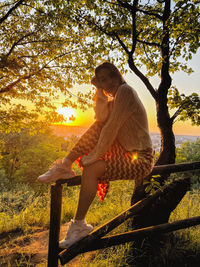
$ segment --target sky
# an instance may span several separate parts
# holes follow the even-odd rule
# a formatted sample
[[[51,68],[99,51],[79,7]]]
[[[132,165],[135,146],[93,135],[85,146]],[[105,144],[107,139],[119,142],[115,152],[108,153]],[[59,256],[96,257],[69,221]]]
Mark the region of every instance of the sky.
[[[194,71],[193,73],[189,75],[183,72],[178,72],[172,75],[172,84],[178,88],[180,93],[184,93],[185,95],[189,95],[194,92],[198,93],[200,96],[200,87],[199,83],[200,77],[200,51],[198,54],[194,55],[193,59],[187,64],[192,67]],[[157,127],[156,116],[156,112],[154,100],[148,91],[145,86],[135,74],[131,73],[124,75],[126,82],[136,90],[146,109],[149,123],[150,132],[159,133],[159,128]],[[175,122],[173,129],[176,135],[189,135],[200,136],[200,126],[192,126],[189,120],[184,122],[178,121]],[[67,125],[73,125],[84,126],[89,127],[94,121],[94,112],[92,108],[84,112],[79,109],[76,112],[76,114],[72,114],[77,118],[72,122],[68,122]],[[71,90],[75,94],[80,91],[86,92],[93,87],[89,84],[85,85],[76,86]],[[153,85],[156,89],[158,87],[160,80],[157,76],[150,79],[150,80]],[[170,112],[172,115],[176,110]]]

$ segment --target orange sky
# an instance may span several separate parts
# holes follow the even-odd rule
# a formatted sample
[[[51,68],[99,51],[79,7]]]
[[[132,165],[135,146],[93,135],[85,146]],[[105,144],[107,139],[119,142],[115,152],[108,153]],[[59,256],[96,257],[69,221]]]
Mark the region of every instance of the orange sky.
[[[141,81],[133,74],[129,74],[124,76],[128,84],[129,84],[136,90],[146,109],[149,123],[150,132],[157,132],[158,134],[159,130],[157,126],[155,106],[154,100]],[[199,71],[198,71],[188,77],[186,74],[178,74],[174,75],[173,80],[173,85],[176,85],[179,89],[180,93],[185,93],[183,94],[189,95],[193,92],[200,93],[198,86],[199,76]],[[189,135],[200,136],[200,126],[192,126],[189,120],[184,122],[177,121],[174,125],[174,133],[180,135]],[[94,112],[92,108],[86,111],[82,111],[78,109],[76,112],[76,119],[72,122],[66,124],[68,125],[72,125],[87,126],[91,125],[94,120]],[[85,92],[91,89],[91,85],[81,85],[73,88],[72,91],[74,95],[79,91]],[[155,87],[159,85],[160,79],[155,77],[150,80]],[[174,111],[170,113],[173,114]]]
[[[181,72],[176,72],[175,74],[171,75],[172,79],[172,85],[177,87],[181,94],[189,95],[196,91],[200,96],[200,88],[199,84],[200,70],[199,66],[200,58],[200,52],[198,52],[191,61],[187,62],[189,68],[190,67],[195,71],[190,75],[185,74],[187,73]],[[127,82],[131,86],[136,90],[146,109],[149,122],[149,127],[151,132],[159,132],[157,125],[156,117],[155,104],[153,99],[143,83],[141,81],[135,74],[131,73],[124,76],[124,77]],[[192,126],[189,120],[184,122],[177,121],[174,125],[174,133],[182,135],[191,135],[200,136],[200,126]],[[94,120],[94,115],[93,108],[84,112],[80,110],[76,110],[76,120],[68,125],[74,125],[87,126],[91,125]],[[86,92],[93,87],[90,85],[80,85],[75,87],[71,89],[73,94],[76,95],[78,91]],[[151,84],[156,88],[158,88],[161,79],[155,76],[150,79]],[[65,101],[61,97],[60,102]],[[170,112],[172,116],[175,110]]]
[[[67,123],[66,124],[66,125],[77,126],[84,126],[89,127],[94,121],[94,113],[93,109],[90,109],[86,111],[77,110],[76,113],[76,118],[74,121]],[[190,121],[182,122],[181,123],[180,121],[175,123],[173,129],[174,129],[174,133],[178,135],[189,135],[200,136],[200,127],[198,126],[191,126],[191,125]],[[147,116],[148,116],[150,132],[158,133],[159,132],[159,128],[157,127],[156,116],[155,111],[154,111],[151,109],[147,109]]]

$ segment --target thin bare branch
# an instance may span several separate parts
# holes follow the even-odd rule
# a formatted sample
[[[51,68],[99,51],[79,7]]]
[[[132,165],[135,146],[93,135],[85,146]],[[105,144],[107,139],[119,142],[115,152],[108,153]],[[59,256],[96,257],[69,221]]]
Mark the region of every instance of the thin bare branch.
[[[137,12],[138,11],[147,15],[156,17],[157,18],[161,20],[162,20],[162,16],[156,13],[152,12],[151,12],[137,8]]]
[[[138,39],[137,40],[138,42],[144,44],[145,45],[152,46],[161,47],[161,45],[155,42],[149,42]]]
[[[0,18],[0,23],[4,22],[13,11],[25,1],[26,0],[21,0],[17,2],[2,18]]]
[[[176,118],[179,116],[182,111],[182,107],[179,107],[178,109],[170,119],[172,122],[173,123],[174,123]]]
[[[114,34],[114,35],[118,41],[119,43],[125,51],[127,54],[128,56],[129,54],[130,53],[128,49],[124,43],[117,34]]]
[[[120,4],[119,5],[130,10],[131,8],[132,10],[132,5],[129,4],[120,0],[118,0],[116,1]]]
[[[156,91],[155,90],[146,76],[138,69],[133,60],[131,53],[130,52],[128,61],[130,69],[140,78],[147,88],[151,94],[153,98],[157,101],[158,95]]]
[[[147,52],[146,49],[145,45],[143,43],[143,48],[146,56],[147,58],[155,68],[156,64],[152,61]]]
[[[12,52],[17,45],[24,39],[34,34],[32,31],[31,33],[29,33],[21,37],[18,41],[14,42],[8,53],[6,54],[7,58]]]

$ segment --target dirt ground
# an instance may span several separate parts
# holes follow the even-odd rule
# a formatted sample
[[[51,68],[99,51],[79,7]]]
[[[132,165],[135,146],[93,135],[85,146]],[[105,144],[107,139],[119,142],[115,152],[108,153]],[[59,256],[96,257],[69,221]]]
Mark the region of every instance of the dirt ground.
[[[34,233],[24,235],[21,231],[17,231],[4,234],[0,236],[0,267],[6,267],[10,266],[13,267],[18,266],[22,267],[33,266],[41,267],[47,266],[48,248],[48,239],[49,231],[47,230],[43,231],[42,229],[35,229]],[[80,266],[78,263],[78,258],[81,256],[78,256],[69,263],[66,265],[72,267]],[[60,239],[64,238],[66,232],[68,227],[67,223],[66,225],[61,226]],[[85,255],[86,258],[91,257],[91,255]]]

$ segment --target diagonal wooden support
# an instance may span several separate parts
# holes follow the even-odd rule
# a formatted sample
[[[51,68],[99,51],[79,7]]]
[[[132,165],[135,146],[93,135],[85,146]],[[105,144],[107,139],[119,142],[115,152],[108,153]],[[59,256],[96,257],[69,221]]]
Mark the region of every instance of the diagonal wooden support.
[[[66,180],[57,180],[56,185],[52,185],[51,190],[51,201],[50,224],[49,240],[48,261],[48,267],[58,267],[58,255],[59,251],[58,244],[59,240],[60,224],[62,192],[62,184],[66,184],[69,186],[79,185],[81,181],[81,176],[77,176]],[[147,202],[152,203],[159,195],[159,189],[154,195],[143,200],[139,202],[132,206],[132,207],[109,222],[110,224],[103,226],[99,228],[86,238],[86,243],[84,242],[85,238],[76,244],[82,244],[82,241],[85,245],[89,242],[92,245],[93,239],[96,240],[112,230],[127,219],[143,210]],[[169,165],[155,166],[151,174],[150,175],[167,173],[188,171],[200,169],[200,162],[191,162],[193,163],[170,164]],[[65,249],[59,256],[62,263],[63,254],[67,251]],[[71,259],[81,252],[77,251],[76,255],[70,255]],[[119,218],[119,223],[116,224],[115,219]],[[93,237],[88,242],[87,238],[91,236]],[[67,253],[71,251],[68,248]]]
[[[72,259],[84,250],[84,247],[89,247],[98,242],[101,237],[104,236],[122,223],[129,218],[141,212],[148,207],[151,206],[153,202],[157,199],[168,193],[168,191],[171,191],[171,185],[166,185],[159,189],[152,195],[151,195],[135,204],[128,209],[117,216],[116,217],[94,231],[86,237],[81,240],[59,254],[59,256],[62,265],[66,263]],[[175,182],[177,187],[183,180],[188,180],[188,178],[184,178],[186,179],[180,179]]]
[[[162,224],[148,227],[131,231],[121,234],[105,237],[98,239],[98,242],[95,242],[88,246],[86,246],[82,249],[81,253],[98,250],[99,249],[107,248],[113,246],[123,244],[129,242],[131,242],[137,239],[142,239],[148,236],[152,236],[163,233],[162,234],[179,230],[187,228],[198,225],[200,224],[200,216],[195,216],[197,217],[187,218],[189,219],[180,220],[175,222]]]

